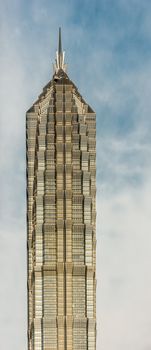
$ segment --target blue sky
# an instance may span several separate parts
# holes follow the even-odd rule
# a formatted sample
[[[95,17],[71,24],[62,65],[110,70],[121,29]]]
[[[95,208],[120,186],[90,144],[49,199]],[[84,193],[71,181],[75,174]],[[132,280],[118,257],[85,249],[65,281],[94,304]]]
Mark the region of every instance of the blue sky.
[[[68,74],[78,87],[80,92],[97,113],[97,262],[97,317],[98,321],[97,334],[97,349],[108,350],[151,350],[151,276],[150,272],[151,262],[150,252],[151,240],[151,220],[150,216],[151,192],[151,51],[151,0],[102,0],[84,1],[12,0],[0,1],[0,6],[0,100],[1,106],[0,129],[0,149],[1,169],[0,176],[1,190],[0,213],[0,275],[3,282],[0,286],[0,348],[16,350],[26,349],[26,250],[25,205],[25,112],[41,92],[42,88],[52,77],[52,65],[57,47],[58,27],[62,27],[63,41],[68,67]]]

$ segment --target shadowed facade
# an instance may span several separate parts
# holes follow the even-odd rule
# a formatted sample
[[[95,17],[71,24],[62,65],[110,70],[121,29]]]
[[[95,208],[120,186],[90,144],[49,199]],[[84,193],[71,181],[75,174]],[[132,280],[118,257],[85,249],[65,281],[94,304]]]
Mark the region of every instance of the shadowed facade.
[[[59,29],[59,42],[52,80],[45,86],[38,99],[28,111],[26,117],[27,185],[27,233],[28,265],[28,350],[96,350],[96,345],[96,210],[96,115],[79,93],[76,87],[66,73],[66,66],[64,62],[64,52],[62,52],[61,31]]]

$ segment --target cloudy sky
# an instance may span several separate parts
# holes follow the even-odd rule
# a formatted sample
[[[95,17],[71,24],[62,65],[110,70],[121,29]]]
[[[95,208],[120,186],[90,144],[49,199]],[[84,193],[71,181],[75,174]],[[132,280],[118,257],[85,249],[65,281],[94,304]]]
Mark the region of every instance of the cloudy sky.
[[[15,350],[26,349],[26,247],[25,206],[25,112],[41,92],[42,88],[52,77],[52,64],[57,46],[58,26],[62,27],[64,48],[68,65],[68,74],[78,87],[83,96],[96,111],[97,115],[97,260],[97,317],[98,321],[97,334],[97,350],[151,350],[151,216],[150,212],[151,202],[151,0],[145,0],[55,0],[0,0],[0,104],[1,108],[0,123],[0,182],[1,186],[0,221],[0,349]]]

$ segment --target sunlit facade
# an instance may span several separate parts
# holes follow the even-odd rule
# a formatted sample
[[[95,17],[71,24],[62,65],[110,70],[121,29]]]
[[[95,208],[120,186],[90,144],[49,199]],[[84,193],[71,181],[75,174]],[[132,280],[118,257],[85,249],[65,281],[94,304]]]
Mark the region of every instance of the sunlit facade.
[[[79,93],[76,87],[66,73],[66,67],[61,45],[61,32],[59,32],[59,45],[52,79],[44,88],[38,99],[28,111],[26,115],[27,169],[27,238],[28,260],[28,350],[96,350],[96,345],[96,206],[96,115]]]

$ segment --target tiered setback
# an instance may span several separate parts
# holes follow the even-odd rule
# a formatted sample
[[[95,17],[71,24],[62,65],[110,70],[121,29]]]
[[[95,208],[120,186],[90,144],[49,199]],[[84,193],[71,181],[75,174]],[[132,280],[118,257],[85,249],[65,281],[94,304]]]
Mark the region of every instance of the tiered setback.
[[[26,123],[27,131],[27,220],[28,242],[28,350],[96,350],[96,280],[95,276],[96,262],[96,234],[95,229],[96,221],[96,129],[95,114],[83,100],[75,86],[69,79],[67,75],[63,79],[53,80],[44,89],[38,100],[27,113]]]

